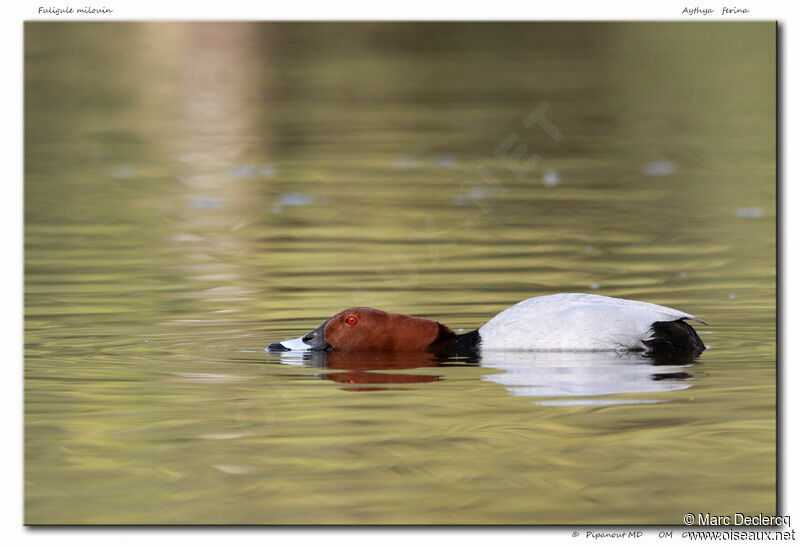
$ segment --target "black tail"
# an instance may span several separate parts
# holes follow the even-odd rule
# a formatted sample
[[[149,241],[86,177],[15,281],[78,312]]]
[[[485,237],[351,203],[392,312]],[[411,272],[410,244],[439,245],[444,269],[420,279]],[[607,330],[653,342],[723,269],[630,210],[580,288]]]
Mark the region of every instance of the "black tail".
[[[645,340],[644,344],[647,348],[647,356],[674,358],[693,358],[700,355],[705,349],[705,345],[692,326],[681,320],[675,321],[654,322],[651,327],[652,336],[649,340]]]

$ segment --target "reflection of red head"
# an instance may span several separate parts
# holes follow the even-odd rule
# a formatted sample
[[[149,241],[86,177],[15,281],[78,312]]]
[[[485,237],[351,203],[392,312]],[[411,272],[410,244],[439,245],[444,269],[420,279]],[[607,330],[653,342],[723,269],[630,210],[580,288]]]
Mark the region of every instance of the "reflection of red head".
[[[326,373],[324,378],[339,383],[373,385],[384,385],[437,382],[441,376],[435,375],[412,374],[382,373],[359,371],[344,372]],[[386,390],[386,387],[359,387],[346,390]]]
[[[330,370],[344,370],[335,372],[326,372],[323,377],[334,382],[355,385],[351,387],[345,387],[345,390],[364,391],[393,389],[393,385],[403,384],[436,382],[440,380],[442,376],[425,373],[396,373],[396,370],[405,370],[417,368],[437,367],[442,360],[431,353],[423,352],[387,352],[371,351],[367,352],[349,351],[333,351],[324,355],[325,360],[324,367]]]
[[[334,351],[423,351],[437,344],[455,337],[454,332],[447,327],[437,322],[408,315],[392,313],[366,307],[354,307],[341,312],[329,319],[324,329],[324,338]]]

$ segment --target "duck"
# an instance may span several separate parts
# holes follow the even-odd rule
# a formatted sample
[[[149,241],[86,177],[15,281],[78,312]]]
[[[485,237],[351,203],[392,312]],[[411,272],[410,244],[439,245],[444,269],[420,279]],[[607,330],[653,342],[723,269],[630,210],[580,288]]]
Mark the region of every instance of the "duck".
[[[425,352],[443,355],[474,355],[495,350],[504,351],[629,351],[661,356],[697,357],[707,348],[695,330],[686,320],[707,324],[700,318],[679,310],[655,304],[594,294],[564,293],[529,298],[503,310],[479,328],[459,335],[442,323],[424,318],[366,307],[351,307],[332,316],[315,329],[300,337],[269,344],[266,351],[316,351]]]

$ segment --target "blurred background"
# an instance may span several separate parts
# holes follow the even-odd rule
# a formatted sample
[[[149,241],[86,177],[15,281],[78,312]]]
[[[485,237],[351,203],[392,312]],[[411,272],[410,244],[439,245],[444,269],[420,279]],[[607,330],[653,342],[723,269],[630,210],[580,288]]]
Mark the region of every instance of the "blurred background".
[[[773,23],[41,23],[25,25],[25,360],[26,523],[678,523],[685,512],[775,512],[776,28]],[[304,334],[344,307],[366,305],[433,318],[454,328],[475,329],[506,307],[529,297],[556,292],[588,292],[665,304],[702,317],[710,324],[697,330],[710,349],[695,363],[658,371],[650,362],[546,362],[546,373],[512,358],[478,367],[401,362],[385,366],[414,373],[376,371],[363,363],[288,361],[262,351],[269,342]]]

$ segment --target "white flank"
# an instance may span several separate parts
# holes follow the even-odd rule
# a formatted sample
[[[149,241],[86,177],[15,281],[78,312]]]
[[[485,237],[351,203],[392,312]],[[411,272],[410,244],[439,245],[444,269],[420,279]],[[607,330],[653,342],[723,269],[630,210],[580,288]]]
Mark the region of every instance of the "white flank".
[[[702,321],[693,316],[678,310],[654,304],[590,294],[558,294],[527,299],[501,312],[479,329],[482,349],[528,350],[591,350],[644,349],[643,340],[650,339],[652,323],[660,321],[673,321],[683,319]]]

